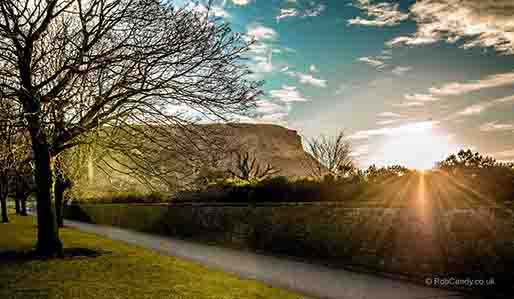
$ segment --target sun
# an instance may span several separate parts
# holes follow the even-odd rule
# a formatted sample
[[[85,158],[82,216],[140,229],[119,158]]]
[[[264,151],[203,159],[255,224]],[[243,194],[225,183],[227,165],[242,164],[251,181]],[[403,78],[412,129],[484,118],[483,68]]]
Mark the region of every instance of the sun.
[[[452,152],[456,152],[459,148],[453,144],[450,136],[436,133],[432,128],[425,128],[420,130],[406,130],[394,135],[388,136],[379,147],[378,157],[382,157],[382,162],[386,165],[400,164],[410,168],[421,170],[428,170],[433,168],[437,162],[443,160]]]

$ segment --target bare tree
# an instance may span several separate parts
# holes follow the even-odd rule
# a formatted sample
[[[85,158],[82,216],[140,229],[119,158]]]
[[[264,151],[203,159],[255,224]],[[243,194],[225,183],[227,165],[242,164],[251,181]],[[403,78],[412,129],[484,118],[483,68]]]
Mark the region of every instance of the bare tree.
[[[241,62],[251,43],[238,34],[232,34],[229,27],[196,10],[175,7],[173,3],[153,0],[2,0],[0,4],[0,95],[3,101],[17,102],[22,105],[33,149],[37,187],[38,241],[37,249],[40,254],[54,256],[62,249],[52,202],[53,174],[53,160],[63,151],[78,145],[89,132],[100,129],[126,128],[146,138],[147,142],[155,144],[152,148],[167,147],[159,142],[167,136],[166,127],[183,128],[187,119],[177,112],[179,108],[194,112],[187,116],[214,119],[240,113],[252,107],[261,83],[244,80],[248,70]]]
[[[12,146],[13,132],[11,128],[13,126],[9,120],[2,120],[0,123],[0,195],[1,213],[2,223],[9,223],[7,207],[7,198],[9,191],[9,182],[10,172],[13,165]]]
[[[23,125],[20,121],[19,107],[12,103],[2,101],[0,104],[0,197],[2,222],[8,222],[7,203],[7,197],[12,191],[16,176],[25,163],[27,165],[27,140],[24,138]],[[21,210],[16,212],[21,212]]]
[[[310,170],[312,175],[318,178],[322,178],[326,175],[329,174],[335,177],[342,176],[350,173],[354,168],[354,162],[351,156],[351,144],[342,130],[336,135],[332,137],[328,137],[323,134],[316,138],[307,139],[306,147],[308,152],[312,158],[305,162]]]
[[[232,168],[228,169],[229,174],[236,178],[247,181],[264,179],[264,178],[275,175],[281,171],[277,169],[270,164],[262,165],[257,159],[254,153],[252,156],[248,151],[242,152],[234,152],[235,159]]]
[[[72,186],[72,182],[66,173],[61,161],[58,156],[55,160],[54,172],[55,174],[54,197],[55,201],[55,207],[57,222],[58,227],[60,228],[64,227],[63,220],[63,212],[64,196],[64,192]]]

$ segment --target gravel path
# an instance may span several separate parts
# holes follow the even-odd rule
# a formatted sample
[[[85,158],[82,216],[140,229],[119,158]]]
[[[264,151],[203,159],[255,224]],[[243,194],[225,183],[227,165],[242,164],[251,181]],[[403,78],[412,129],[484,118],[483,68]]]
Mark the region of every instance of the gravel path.
[[[184,258],[215,268],[236,274],[242,277],[261,281],[273,286],[280,287],[322,298],[355,299],[411,299],[462,298],[459,294],[417,285],[407,282],[364,274],[296,261],[247,252],[190,242],[167,237],[163,237],[112,227],[108,227],[65,220],[65,225],[69,227],[137,245],[169,255]]]

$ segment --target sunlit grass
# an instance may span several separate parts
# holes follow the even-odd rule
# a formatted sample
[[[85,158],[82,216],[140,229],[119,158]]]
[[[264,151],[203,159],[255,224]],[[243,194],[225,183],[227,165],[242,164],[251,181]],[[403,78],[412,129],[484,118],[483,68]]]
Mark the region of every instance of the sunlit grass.
[[[291,292],[270,287],[255,281],[242,279],[224,272],[208,269],[200,265],[172,257],[164,256],[149,250],[70,229],[62,229],[61,236],[67,248],[85,248],[101,252],[99,257],[72,258],[45,260],[17,261],[7,259],[0,254],[0,298],[22,298],[26,299],[45,298],[107,299],[130,298],[166,299],[171,298],[210,298],[215,299],[275,298],[279,299],[298,298],[303,296]],[[4,250],[21,252],[30,250],[34,244],[36,236],[36,229],[34,219],[30,217],[18,217],[10,214],[12,223],[0,226],[0,252]]]

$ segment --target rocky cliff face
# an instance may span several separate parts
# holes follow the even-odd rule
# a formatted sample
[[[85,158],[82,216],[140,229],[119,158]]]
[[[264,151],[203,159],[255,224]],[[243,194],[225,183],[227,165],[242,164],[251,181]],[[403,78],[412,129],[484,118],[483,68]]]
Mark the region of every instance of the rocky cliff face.
[[[277,125],[261,124],[217,124],[204,126],[201,130],[206,129],[203,134],[209,139],[223,140],[220,149],[206,149],[199,151],[206,155],[202,164],[191,167],[185,167],[193,173],[199,173],[200,169],[217,159],[222,162],[217,164],[220,171],[224,172],[234,164],[236,151],[249,153],[251,157],[255,157],[260,165],[264,168],[268,163],[280,171],[276,174],[291,177],[300,177],[309,175],[308,161],[310,161],[310,156],[304,151],[301,138],[297,132]],[[121,169],[120,164],[110,167],[117,163],[105,156],[99,157],[95,154],[103,151],[97,150],[93,153],[87,154],[86,161],[79,163],[83,169],[80,176],[75,178],[75,185],[73,189],[90,194],[109,192],[148,191],[143,181],[153,178],[146,177],[142,180],[112,169]],[[176,159],[166,155],[159,155],[152,166],[159,167],[166,167],[181,163]],[[195,175],[189,175],[184,178],[175,177],[171,174],[170,179],[176,182],[174,187],[165,187],[169,191],[191,183],[195,181]],[[108,164],[104,164],[105,159],[109,160]],[[169,143],[175,142],[171,138]]]
[[[304,151],[301,138],[296,131],[285,128],[277,125],[261,124],[233,124],[229,125],[216,125],[227,137],[228,142],[234,145],[235,147],[247,152],[256,157],[261,164],[270,164],[274,167],[280,170],[279,175],[291,177],[305,176],[309,175],[309,170],[305,162],[309,160],[309,155]]]

